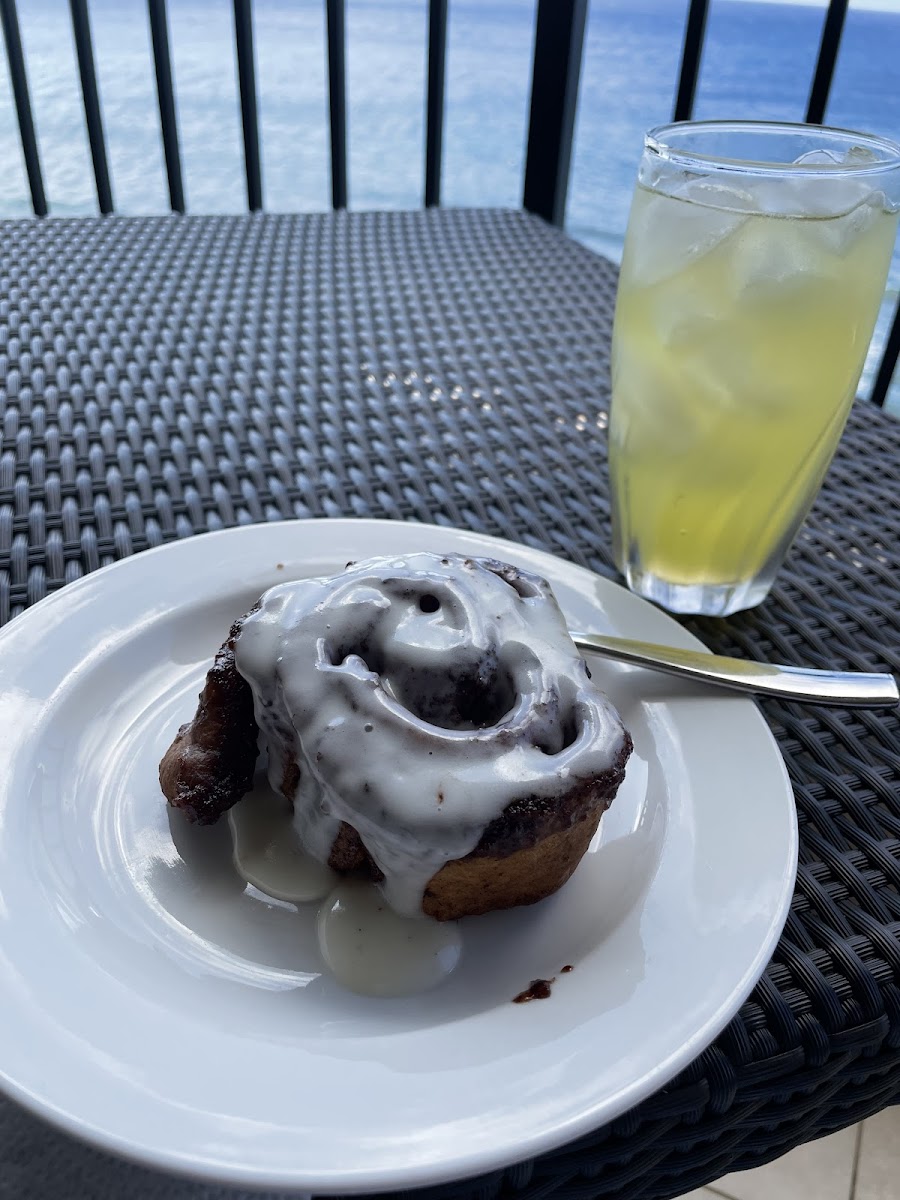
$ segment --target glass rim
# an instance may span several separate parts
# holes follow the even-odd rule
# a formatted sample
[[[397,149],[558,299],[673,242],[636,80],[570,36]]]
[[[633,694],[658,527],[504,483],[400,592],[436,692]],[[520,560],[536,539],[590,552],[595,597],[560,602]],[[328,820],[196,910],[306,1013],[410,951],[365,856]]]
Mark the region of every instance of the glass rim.
[[[671,122],[653,127],[644,136],[644,150],[675,166],[778,176],[794,176],[831,178],[843,176],[864,176],[900,170],[900,145],[885,136],[831,126],[801,123],[740,120],[704,120]],[[770,160],[744,159],[706,153],[677,146],[677,134],[685,131],[700,133],[717,133],[804,134],[808,137],[822,136],[823,143],[829,138],[848,147],[859,146],[880,153],[881,157],[875,161],[853,161],[829,163],[782,163]]]

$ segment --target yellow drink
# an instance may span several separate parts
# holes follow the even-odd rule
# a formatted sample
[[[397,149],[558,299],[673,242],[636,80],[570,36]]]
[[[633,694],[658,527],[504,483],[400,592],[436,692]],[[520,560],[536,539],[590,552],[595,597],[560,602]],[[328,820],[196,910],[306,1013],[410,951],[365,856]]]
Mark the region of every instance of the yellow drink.
[[[612,353],[613,404],[609,436],[615,554],[632,587],[675,609],[728,612],[762,600],[783,555],[813,501],[834,450],[853,399],[884,290],[898,218],[871,187],[842,194],[853,205],[838,215],[783,215],[758,211],[758,197],[747,191],[700,182],[679,198],[638,186],[633,202],[619,285]]]

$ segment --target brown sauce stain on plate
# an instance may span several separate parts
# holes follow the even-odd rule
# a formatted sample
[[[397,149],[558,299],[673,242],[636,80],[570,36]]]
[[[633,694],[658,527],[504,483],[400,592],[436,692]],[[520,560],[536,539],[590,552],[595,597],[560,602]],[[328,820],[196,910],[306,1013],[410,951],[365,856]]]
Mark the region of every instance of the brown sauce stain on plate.
[[[528,988],[516,995],[513,999],[513,1003],[523,1003],[538,999],[545,999],[551,997],[551,986],[555,981],[555,977],[548,979],[536,979],[532,980]]]

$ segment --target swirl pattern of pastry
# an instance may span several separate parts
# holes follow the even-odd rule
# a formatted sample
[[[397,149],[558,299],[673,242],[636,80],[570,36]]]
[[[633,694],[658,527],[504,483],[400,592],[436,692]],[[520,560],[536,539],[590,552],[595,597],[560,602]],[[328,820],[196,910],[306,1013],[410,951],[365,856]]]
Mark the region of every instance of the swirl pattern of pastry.
[[[547,582],[535,575],[492,560],[418,553],[351,564],[338,576],[300,580],[271,588],[231,632],[235,673],[250,687],[256,724],[263,736],[271,785],[293,800],[296,830],[309,853],[340,871],[362,869],[381,882],[386,900],[399,913],[448,919],[537,900],[557,889],[574,870],[623,777],[631,741],[611,703],[590,678]],[[162,790],[179,805],[177,761],[203,731],[186,725],[161,765]],[[189,816],[203,807],[197,795],[180,799]]]

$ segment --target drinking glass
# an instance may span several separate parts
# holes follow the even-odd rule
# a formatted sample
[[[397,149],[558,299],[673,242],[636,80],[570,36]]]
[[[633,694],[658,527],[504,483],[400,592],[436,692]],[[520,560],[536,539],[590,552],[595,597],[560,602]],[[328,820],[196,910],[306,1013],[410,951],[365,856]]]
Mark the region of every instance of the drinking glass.
[[[609,446],[615,556],[631,589],[673,611],[723,615],[761,603],[822,482],[851,406],[885,289],[900,209],[900,147],[881,137],[815,126],[740,122],[683,122],[653,129],[647,134],[625,240],[612,343],[612,399]]]

